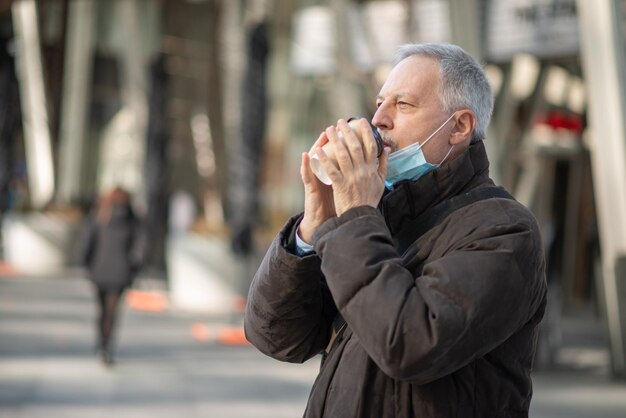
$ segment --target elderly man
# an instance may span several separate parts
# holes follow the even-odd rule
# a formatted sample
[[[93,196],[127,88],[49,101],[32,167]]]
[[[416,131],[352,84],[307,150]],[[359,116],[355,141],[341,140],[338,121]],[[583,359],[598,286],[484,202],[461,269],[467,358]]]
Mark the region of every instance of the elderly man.
[[[368,121],[360,119],[354,132],[343,119],[323,132],[309,153],[303,153],[301,171],[305,192],[304,213],[290,219],[273,242],[251,285],[245,319],[246,336],[259,350],[281,361],[302,362],[322,352],[323,362],[309,398],[304,417],[527,417],[532,393],[531,372],[537,336],[546,301],[543,252],[539,228],[532,214],[488,178],[488,159],[482,142],[493,106],[491,90],[481,66],[459,47],[449,44],[417,44],[400,47],[395,66],[380,91],[373,120],[386,148],[380,157]],[[310,159],[315,153],[332,181],[331,187],[323,184],[311,173]],[[330,141],[336,158],[332,161],[321,146]]]

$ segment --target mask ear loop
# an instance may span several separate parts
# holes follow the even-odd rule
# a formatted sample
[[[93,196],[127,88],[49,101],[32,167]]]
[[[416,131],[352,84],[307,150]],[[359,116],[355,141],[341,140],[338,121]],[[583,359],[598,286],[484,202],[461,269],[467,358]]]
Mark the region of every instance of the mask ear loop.
[[[451,146],[451,147],[440,163],[438,164],[438,168],[439,167],[443,164],[450,154],[452,150],[454,147],[454,145]]]
[[[451,114],[449,118],[437,129],[422,143],[421,143],[419,147],[420,149],[436,135],[456,114],[459,111],[456,111],[452,114]]]
[[[433,137],[455,116],[458,111],[456,111],[434,132],[420,145],[420,149]],[[439,164],[437,164],[437,167],[439,167],[443,164],[450,154],[454,146],[453,144],[447,153]]]

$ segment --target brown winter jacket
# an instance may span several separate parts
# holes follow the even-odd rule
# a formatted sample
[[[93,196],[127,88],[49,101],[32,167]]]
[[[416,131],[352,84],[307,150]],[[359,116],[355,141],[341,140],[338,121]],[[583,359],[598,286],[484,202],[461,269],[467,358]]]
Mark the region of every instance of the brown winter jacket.
[[[384,196],[378,210],[370,207],[357,207],[323,224],[314,235],[315,254],[299,257],[293,254],[293,232],[299,217],[292,217],[272,243],[251,285],[245,319],[246,336],[261,352],[283,361],[302,362],[324,351],[330,340],[332,322],[338,310],[348,324],[334,342],[311,391],[304,417],[415,417],[460,418],[527,417],[532,390],[530,375],[537,336],[537,326],[543,315],[546,299],[543,250],[536,219],[524,206],[511,199],[486,199],[460,208],[415,241],[403,254],[398,254],[391,239],[408,220],[441,201],[476,188],[494,185],[488,176],[488,160],[482,143],[478,143],[453,161],[414,182],[404,182]]]

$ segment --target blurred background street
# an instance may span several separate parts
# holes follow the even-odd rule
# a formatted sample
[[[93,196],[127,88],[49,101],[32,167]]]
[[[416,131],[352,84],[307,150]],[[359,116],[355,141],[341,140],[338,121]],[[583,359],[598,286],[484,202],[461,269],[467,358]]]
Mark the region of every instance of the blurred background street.
[[[539,341],[531,417],[626,418],[626,97],[626,0],[0,0],[0,417],[300,417],[320,361],[293,366],[272,361],[244,343],[241,317],[251,279],[267,246],[288,217],[302,210],[303,191],[299,173],[300,157],[325,127],[353,114],[372,118],[380,85],[390,71],[395,49],[406,42],[450,42],[460,45],[483,64],[495,97],[495,109],[485,142],[490,162],[490,176],[536,214],[544,240],[550,298]],[[137,224],[127,223],[143,240],[139,275],[122,299],[111,368],[102,364],[96,352],[96,300],[76,252],[81,233],[114,187],[124,189]]]
[[[265,356],[249,346],[219,343],[219,337],[224,331],[241,326],[240,315],[219,318],[168,311],[141,311],[124,306],[120,320],[119,346],[115,353],[115,363],[109,367],[103,365],[95,354],[96,342],[93,324],[96,314],[90,284],[85,280],[75,277],[29,279],[0,279],[0,418],[112,417],[189,417],[261,417],[272,418],[301,416],[312,383],[319,366],[316,360],[303,365],[280,363]]]
[[[302,365],[281,363],[266,357],[251,347],[220,339],[225,330],[236,330],[241,324],[240,314],[221,317],[183,313],[173,310],[147,311],[125,306],[123,310],[116,361],[112,367],[103,366],[95,354],[95,338],[92,323],[96,318],[89,283],[74,274],[68,277],[30,278],[0,278],[0,418],[70,418],[139,417],[294,418],[302,415],[311,386],[319,366],[319,357]],[[603,326],[588,317],[568,320],[564,328],[564,341],[554,369],[537,371],[534,376],[534,398],[530,416],[541,418],[622,418],[626,415],[626,383],[612,381],[609,376],[608,357]]]

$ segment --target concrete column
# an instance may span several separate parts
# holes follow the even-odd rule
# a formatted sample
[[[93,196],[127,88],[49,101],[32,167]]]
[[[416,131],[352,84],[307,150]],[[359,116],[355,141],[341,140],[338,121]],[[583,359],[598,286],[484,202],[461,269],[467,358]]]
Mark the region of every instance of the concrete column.
[[[147,84],[148,80],[148,68],[146,62],[147,55],[144,32],[145,28],[142,24],[146,23],[141,17],[137,0],[126,0],[108,3],[100,3],[100,7],[115,7],[115,19],[109,23],[115,26],[121,35],[115,39],[115,47],[120,53],[120,89],[123,106],[104,130],[101,142],[100,159],[99,187],[105,190],[115,186],[125,187],[134,197],[135,207],[142,213],[146,208],[146,190],[144,177],[148,108]]]
[[[448,0],[448,9],[450,33],[450,42],[460,46],[481,63],[484,53],[482,26],[482,16],[483,8],[481,0]],[[488,128],[487,137],[484,143],[491,163],[490,174],[493,180],[498,184],[502,184],[503,176],[502,162],[506,157],[506,137],[505,133],[509,129],[511,120],[514,116],[514,109],[515,101],[509,88],[511,77],[509,66],[509,73],[504,75],[505,81],[498,119],[494,118]]]
[[[124,101],[134,112],[136,141],[144,141],[147,117],[147,67],[145,61],[145,52],[141,42],[144,37],[141,30],[137,0],[129,0],[117,3],[117,14],[120,24],[120,29],[125,33],[124,41],[121,45],[122,89],[122,96]]]
[[[626,270],[623,266],[626,256],[626,92],[624,75],[626,71],[624,35],[622,29],[624,16],[621,3],[614,0],[598,0],[593,2],[578,0],[577,5],[580,25],[582,60],[589,98],[590,142],[593,176],[602,252],[602,267],[612,359],[613,375],[626,378],[626,293],[623,288],[626,281]]]
[[[451,42],[460,46],[476,59],[481,60],[483,55],[483,46],[481,29],[482,25],[481,12],[481,0],[448,0],[449,8],[451,35]]]
[[[44,82],[36,0],[24,0],[12,3],[12,15],[16,40],[18,44],[16,60],[16,71],[19,83],[22,114],[31,204],[35,208],[42,208],[53,199],[55,185],[49,119]]]
[[[60,127],[60,148],[59,185],[58,196],[62,202],[72,202],[79,198],[81,190],[84,171],[83,164],[88,132],[88,111],[90,103],[93,60],[92,53],[95,28],[94,0],[83,0],[69,3],[69,11],[63,86],[62,109]]]
[[[333,86],[328,101],[331,108],[332,117],[330,122],[334,124],[337,118],[347,118],[354,115],[363,115],[365,110],[360,99],[360,87],[357,80],[349,72],[358,72],[356,65],[352,61],[352,53],[350,39],[349,13],[352,2],[345,0],[335,0],[330,3],[334,15],[336,35],[335,43],[336,47],[335,52],[335,58],[336,66],[333,81]]]

